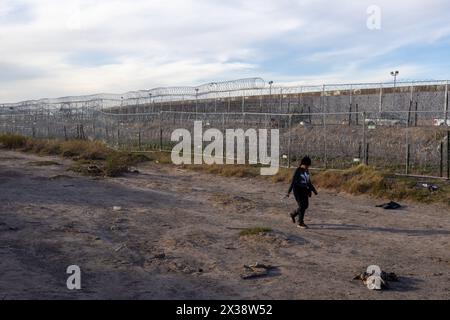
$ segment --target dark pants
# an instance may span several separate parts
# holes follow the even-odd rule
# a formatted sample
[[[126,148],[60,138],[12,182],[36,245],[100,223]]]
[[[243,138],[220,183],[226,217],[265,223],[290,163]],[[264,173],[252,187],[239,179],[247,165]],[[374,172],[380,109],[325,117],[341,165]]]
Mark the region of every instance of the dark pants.
[[[294,188],[294,194],[296,201],[298,205],[298,209],[293,213],[293,217],[299,216],[299,223],[304,223],[304,219],[305,213],[309,206],[309,196],[310,192],[308,189],[304,188]]]

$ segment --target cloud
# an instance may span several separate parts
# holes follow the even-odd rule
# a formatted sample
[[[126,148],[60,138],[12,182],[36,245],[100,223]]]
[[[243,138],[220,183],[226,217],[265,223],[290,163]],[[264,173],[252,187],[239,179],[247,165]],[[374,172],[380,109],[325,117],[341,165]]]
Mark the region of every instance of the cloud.
[[[13,82],[28,79],[38,79],[46,75],[45,71],[37,68],[22,66],[24,65],[17,65],[2,63],[0,60],[0,83]]]
[[[404,78],[424,77],[429,78],[448,77],[449,64],[436,58],[433,52],[437,46],[442,54],[450,54],[450,31],[447,14],[450,6],[446,0],[430,0],[425,4],[419,0],[402,1],[372,0],[334,2],[322,0],[233,0],[229,1],[209,0],[136,0],[129,2],[114,0],[87,1],[25,0],[18,1],[2,0],[0,5],[0,65],[2,69],[0,101],[11,101],[35,98],[108,92],[119,92],[171,85],[191,85],[203,82],[254,76],[258,76],[279,82],[326,82],[377,81],[388,80],[390,68],[398,68]],[[366,28],[367,9],[372,4],[381,8],[381,30],[372,31]],[[420,48],[421,56],[416,55]]]

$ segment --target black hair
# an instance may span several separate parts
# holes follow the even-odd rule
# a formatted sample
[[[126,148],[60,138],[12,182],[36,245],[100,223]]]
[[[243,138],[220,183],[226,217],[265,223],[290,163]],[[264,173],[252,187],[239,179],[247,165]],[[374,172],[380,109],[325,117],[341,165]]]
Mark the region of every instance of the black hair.
[[[301,161],[301,164],[299,165],[311,166],[312,162],[309,156],[305,156]]]

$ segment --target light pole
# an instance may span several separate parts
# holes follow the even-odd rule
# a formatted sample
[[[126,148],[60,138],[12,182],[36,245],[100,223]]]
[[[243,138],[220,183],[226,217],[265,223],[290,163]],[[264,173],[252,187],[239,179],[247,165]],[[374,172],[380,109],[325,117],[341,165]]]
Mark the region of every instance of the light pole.
[[[273,81],[269,81],[270,88],[269,90],[269,94],[271,97],[272,93],[272,87],[274,82]]]
[[[399,75],[399,71],[392,71],[390,75],[394,77],[394,89],[393,106],[393,110],[395,109],[396,99],[396,90],[397,76]]]

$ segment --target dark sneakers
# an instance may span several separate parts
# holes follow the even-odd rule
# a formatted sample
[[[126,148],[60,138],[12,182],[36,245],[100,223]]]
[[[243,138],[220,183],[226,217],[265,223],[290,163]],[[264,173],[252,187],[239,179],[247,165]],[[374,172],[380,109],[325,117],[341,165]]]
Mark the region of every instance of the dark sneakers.
[[[309,229],[309,227],[304,223],[300,223],[298,226],[298,228],[305,229]]]

